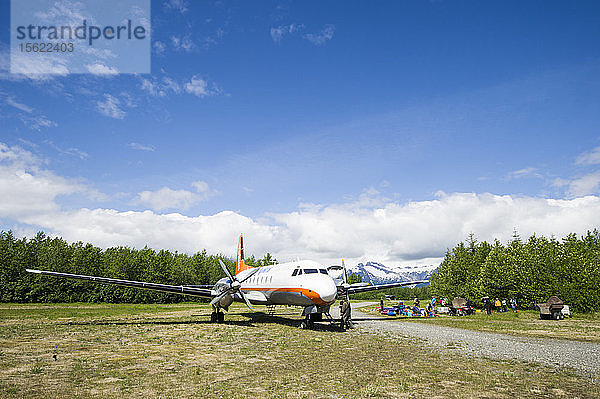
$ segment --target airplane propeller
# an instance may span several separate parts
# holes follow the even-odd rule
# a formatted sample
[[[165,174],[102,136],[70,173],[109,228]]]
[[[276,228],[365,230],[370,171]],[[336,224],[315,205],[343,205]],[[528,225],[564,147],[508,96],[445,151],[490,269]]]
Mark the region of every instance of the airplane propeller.
[[[249,301],[241,289],[241,283],[242,283],[254,275],[259,269],[257,268],[251,269],[249,273],[242,280],[238,280],[236,276],[232,276],[224,263],[219,259],[219,263],[229,280],[230,280],[229,287],[222,291],[221,293],[211,300],[210,304],[214,306],[224,297],[233,293],[238,293],[247,305],[249,309],[253,311],[253,309]]]
[[[346,301],[349,301],[349,296],[348,289],[350,285],[347,280],[347,271],[346,269],[344,260],[342,258],[343,277],[344,275],[343,284],[345,293]]]

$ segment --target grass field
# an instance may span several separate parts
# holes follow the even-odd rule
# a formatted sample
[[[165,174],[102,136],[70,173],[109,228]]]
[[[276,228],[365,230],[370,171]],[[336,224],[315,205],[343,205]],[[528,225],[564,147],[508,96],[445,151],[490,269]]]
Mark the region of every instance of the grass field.
[[[260,313],[248,313],[241,307],[234,307],[223,325],[207,323],[210,310],[206,304],[186,304],[173,305],[116,305],[102,304],[24,305],[0,304],[0,397],[5,398],[134,398],[142,397],[181,398],[192,397],[221,398],[254,397],[311,398],[516,398],[530,397],[551,398],[596,398],[600,396],[600,387],[566,370],[559,371],[534,364],[463,357],[429,348],[421,341],[409,339],[395,340],[356,330],[341,333],[323,323],[315,332],[297,328],[300,319],[298,309],[280,308],[273,317]]]
[[[531,310],[514,313],[510,311],[502,313],[494,313],[489,316],[484,313],[477,313],[473,315],[462,317],[443,316],[432,318],[405,318],[401,320],[431,323],[436,325],[440,325],[487,332],[492,332],[531,337],[554,338],[575,340],[600,343],[600,313],[574,313],[572,318],[566,318],[562,320],[540,320],[538,311]],[[376,305],[366,307],[360,310],[372,314],[379,314],[374,309]],[[384,306],[395,306],[398,301],[385,301]],[[406,301],[403,303],[412,303],[412,301]]]

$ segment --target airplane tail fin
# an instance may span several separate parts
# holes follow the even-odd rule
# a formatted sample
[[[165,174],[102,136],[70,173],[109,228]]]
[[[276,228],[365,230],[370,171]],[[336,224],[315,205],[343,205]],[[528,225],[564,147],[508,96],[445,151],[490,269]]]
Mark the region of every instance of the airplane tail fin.
[[[245,264],[244,261],[243,235],[241,233],[239,239],[238,243],[237,252],[236,266],[235,273],[236,275],[242,271],[251,268]]]

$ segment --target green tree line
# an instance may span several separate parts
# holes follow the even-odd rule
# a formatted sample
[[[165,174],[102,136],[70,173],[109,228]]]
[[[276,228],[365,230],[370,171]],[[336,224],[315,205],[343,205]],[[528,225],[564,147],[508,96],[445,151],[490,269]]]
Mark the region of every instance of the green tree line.
[[[38,269],[77,274],[81,274],[175,285],[210,285],[225,276],[217,260],[222,259],[232,273],[235,268],[235,262],[222,255],[208,255],[205,250],[191,255],[164,250],[156,251],[147,247],[139,250],[126,247],[116,247],[103,250],[90,244],[79,242],[70,244],[61,238],[51,238],[40,232],[32,239],[23,238],[17,239],[11,231],[0,233],[0,302],[58,302],[171,303],[202,300],[199,298],[74,280],[26,273],[25,269]],[[259,266],[275,263],[277,261],[268,253],[263,259],[256,260],[253,256],[247,260],[248,264]]]
[[[600,233],[595,230],[580,237],[572,233],[562,240],[533,235],[525,242],[515,233],[512,240],[505,246],[496,239],[493,243],[479,242],[471,235],[466,243],[462,242],[446,253],[445,257],[437,271],[431,278],[430,291],[432,295],[451,298],[462,297],[477,304],[481,304],[481,298],[485,296],[492,298],[515,298],[522,308],[532,308],[538,303],[544,302],[552,295],[556,295],[573,309],[580,311],[592,311],[600,309]]]

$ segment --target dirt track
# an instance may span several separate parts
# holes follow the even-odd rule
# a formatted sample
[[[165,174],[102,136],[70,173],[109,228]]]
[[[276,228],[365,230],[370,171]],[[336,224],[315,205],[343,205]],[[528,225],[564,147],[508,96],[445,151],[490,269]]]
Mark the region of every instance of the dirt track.
[[[414,337],[427,340],[428,344],[468,356],[474,356],[535,362],[559,368],[566,367],[591,378],[596,382],[600,381],[600,344],[566,340],[522,337],[493,333],[481,332],[429,324],[385,319],[360,312],[354,309],[371,304],[375,305],[375,302],[354,303],[352,316],[358,328],[401,337]]]

